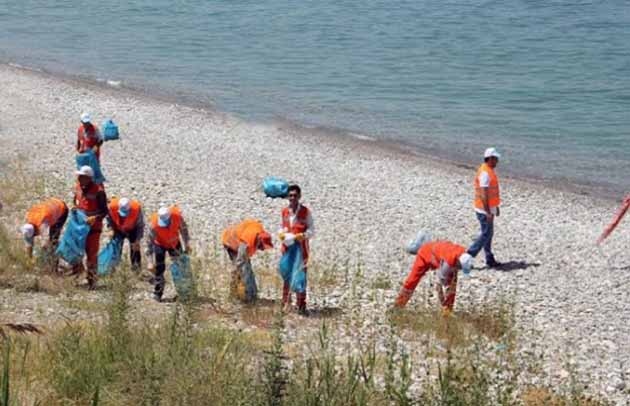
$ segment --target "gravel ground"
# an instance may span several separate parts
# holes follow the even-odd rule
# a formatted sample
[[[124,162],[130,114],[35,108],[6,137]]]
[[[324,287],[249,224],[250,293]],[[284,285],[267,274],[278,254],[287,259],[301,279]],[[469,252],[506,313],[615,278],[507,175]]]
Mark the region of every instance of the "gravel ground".
[[[163,203],[179,203],[190,226],[197,249],[212,246],[224,226],[245,217],[260,218],[272,232],[280,228],[280,209],[286,202],[264,198],[259,185],[265,175],[281,175],[302,185],[304,203],[313,209],[317,236],[312,242],[313,261],[328,265],[345,257],[362,264],[367,279],[385,275],[393,286],[362,302],[375,321],[382,320],[386,305],[391,303],[412,259],[401,254],[401,246],[420,229],[428,229],[436,236],[468,245],[478,232],[478,224],[471,206],[473,169],[437,160],[371,141],[335,136],[321,130],[300,128],[281,122],[249,123],[219,112],[181,105],[120,89],[107,88],[0,65],[0,161],[22,155],[28,164],[68,184],[68,201],[72,182],[76,129],[81,111],[90,110],[98,123],[111,115],[121,128],[122,140],[104,144],[102,158],[108,195],[140,198],[149,213]],[[623,222],[600,250],[593,243],[616,209],[618,203],[522,180],[502,177],[502,212],[496,223],[494,249],[498,260],[510,263],[506,271],[485,270],[481,254],[471,278],[460,280],[458,307],[463,308],[511,294],[517,303],[517,323],[523,330],[521,348],[541,348],[546,357],[545,369],[560,381],[567,378],[566,363],[574,363],[580,378],[589,381],[590,390],[618,404],[628,404],[629,390],[625,377],[630,375],[630,305],[627,298],[630,287],[630,221]],[[332,290],[329,298],[312,291],[311,304],[343,304],[347,292]],[[7,291],[2,291],[2,304],[10,302]],[[423,301],[420,288],[412,302]],[[509,156],[498,167],[509,166]]]

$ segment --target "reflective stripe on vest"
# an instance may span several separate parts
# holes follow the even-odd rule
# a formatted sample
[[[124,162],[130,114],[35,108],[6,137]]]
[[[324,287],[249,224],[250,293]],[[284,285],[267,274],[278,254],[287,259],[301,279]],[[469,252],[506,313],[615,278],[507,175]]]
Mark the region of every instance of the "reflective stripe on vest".
[[[126,217],[122,218],[119,213],[119,198],[113,198],[109,205],[109,214],[111,218],[115,228],[119,230],[124,232],[128,232],[132,231],[135,227],[141,210],[141,206],[139,202],[134,199],[130,200],[130,209],[128,214]]]
[[[26,222],[34,226],[36,234],[39,234],[39,230],[43,223],[47,223],[49,227],[51,227],[56,224],[67,210],[67,208],[64,202],[56,198],[52,198],[31,207],[26,214]]]
[[[97,194],[105,189],[100,184],[92,183],[84,193],[79,183],[78,182],[75,189],[76,199],[76,207],[84,211],[87,216],[91,216],[101,214],[101,211],[98,205]]]
[[[487,191],[488,206],[491,208],[499,206],[501,202],[500,198],[498,177],[493,169],[485,163],[479,167],[474,181],[475,193],[474,207],[483,210],[484,206],[482,198],[483,188],[480,187],[479,178],[482,172],[488,173],[490,182]]]
[[[99,141],[99,139],[96,134],[96,129],[92,124],[90,127],[92,131],[88,130],[88,135],[85,134],[85,130],[83,125],[80,125],[77,132],[79,143],[79,152],[82,153],[91,148],[97,145]]]
[[[181,210],[175,206],[171,206],[169,209],[171,214],[169,226],[165,227],[160,227],[158,223],[158,214],[154,213],[151,217],[151,227],[154,233],[154,239],[153,241],[156,245],[166,249],[176,249],[180,242],[179,236],[182,219]]]
[[[290,222],[291,212],[289,206],[282,209],[282,227],[292,234],[304,233],[308,228],[307,220],[309,213],[309,209],[305,206],[300,205],[292,227]],[[308,260],[310,251],[308,239],[305,239],[299,242],[302,248],[302,252],[304,263],[305,265]],[[286,251],[286,246],[283,244],[281,248],[282,252]]]

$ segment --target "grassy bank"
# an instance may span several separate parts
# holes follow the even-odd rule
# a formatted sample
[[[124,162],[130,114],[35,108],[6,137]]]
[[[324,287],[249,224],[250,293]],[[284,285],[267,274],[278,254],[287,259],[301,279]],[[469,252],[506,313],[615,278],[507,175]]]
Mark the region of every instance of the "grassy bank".
[[[62,309],[79,308],[82,314],[41,325],[3,318],[0,327],[0,406],[15,405],[462,405],[599,405],[605,403],[588,398],[573,373],[562,386],[549,387],[539,357],[518,351],[519,332],[515,324],[514,306],[509,300],[499,300],[472,308],[458,308],[453,318],[443,318],[430,302],[400,311],[387,311],[382,326],[360,335],[373,318],[362,308],[366,300],[378,302],[379,292],[397,289],[385,272],[369,279],[359,266],[314,264],[309,287],[324,296],[335,288],[348,292],[348,299],[340,308],[318,309],[314,317],[303,319],[293,314],[283,315],[272,298],[278,296],[279,280],[271,261],[263,256],[256,270],[263,298],[256,306],[241,306],[228,299],[228,263],[217,244],[198,250],[192,262],[196,293],[189,301],[167,305],[143,301],[142,294],[151,288],[123,265],[110,277],[100,282],[103,288],[91,293],[70,279],[51,276],[40,263],[28,261],[12,226],[21,220],[29,204],[54,192],[52,187],[23,174],[21,168],[13,168],[16,176],[1,178],[5,206],[0,224],[0,286],[3,295],[38,295],[38,300],[59,304]],[[93,320],[82,315],[98,314]]]

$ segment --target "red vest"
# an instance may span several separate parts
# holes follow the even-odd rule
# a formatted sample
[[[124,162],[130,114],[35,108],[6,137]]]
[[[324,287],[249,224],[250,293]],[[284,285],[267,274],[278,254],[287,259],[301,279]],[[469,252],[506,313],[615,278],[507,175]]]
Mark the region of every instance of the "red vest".
[[[466,248],[460,245],[447,241],[435,241],[424,244],[418,252],[416,260],[416,263],[422,262],[431,269],[439,269],[441,261],[445,261],[450,267],[456,267],[460,256],[466,251]]]
[[[309,214],[309,210],[306,206],[300,205],[293,226],[290,223],[291,212],[289,206],[282,209],[282,227],[290,233],[296,234],[303,233],[308,229],[307,220]],[[307,263],[309,255],[309,247],[308,240],[306,239],[299,242],[302,248],[303,259],[305,265]],[[282,245],[282,252],[286,251],[286,247]]]
[[[79,144],[79,153],[84,153],[89,149],[97,145],[100,140],[97,134],[97,130],[94,125],[90,124],[87,131],[87,136],[83,125],[79,126],[77,133]],[[100,149],[96,154],[97,158],[100,158]]]
[[[98,193],[104,191],[104,188],[102,184],[93,183],[89,186],[85,193],[78,182],[75,188],[75,201],[76,207],[84,211],[88,216],[92,216],[100,213],[100,209],[98,205],[98,202],[96,197]]]
[[[165,227],[160,227],[158,223],[158,214],[156,213],[152,214],[150,221],[151,227],[154,233],[154,238],[153,243],[158,246],[167,249],[176,249],[180,241],[180,229],[182,218],[181,210],[176,206],[171,206],[169,209],[171,214],[169,226]]]
[[[130,200],[130,209],[128,215],[125,217],[121,217],[119,213],[119,198],[113,198],[108,205],[109,215],[112,221],[114,229],[127,233],[133,231],[141,211],[141,204],[135,199]]]

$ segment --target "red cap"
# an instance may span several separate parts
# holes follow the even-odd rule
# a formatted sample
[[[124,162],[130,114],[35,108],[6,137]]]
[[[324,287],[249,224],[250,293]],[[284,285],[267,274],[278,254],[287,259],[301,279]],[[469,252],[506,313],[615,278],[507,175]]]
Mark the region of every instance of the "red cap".
[[[263,231],[258,234],[259,242],[263,245],[263,249],[266,249],[273,248],[272,238],[270,234],[265,231]]]

